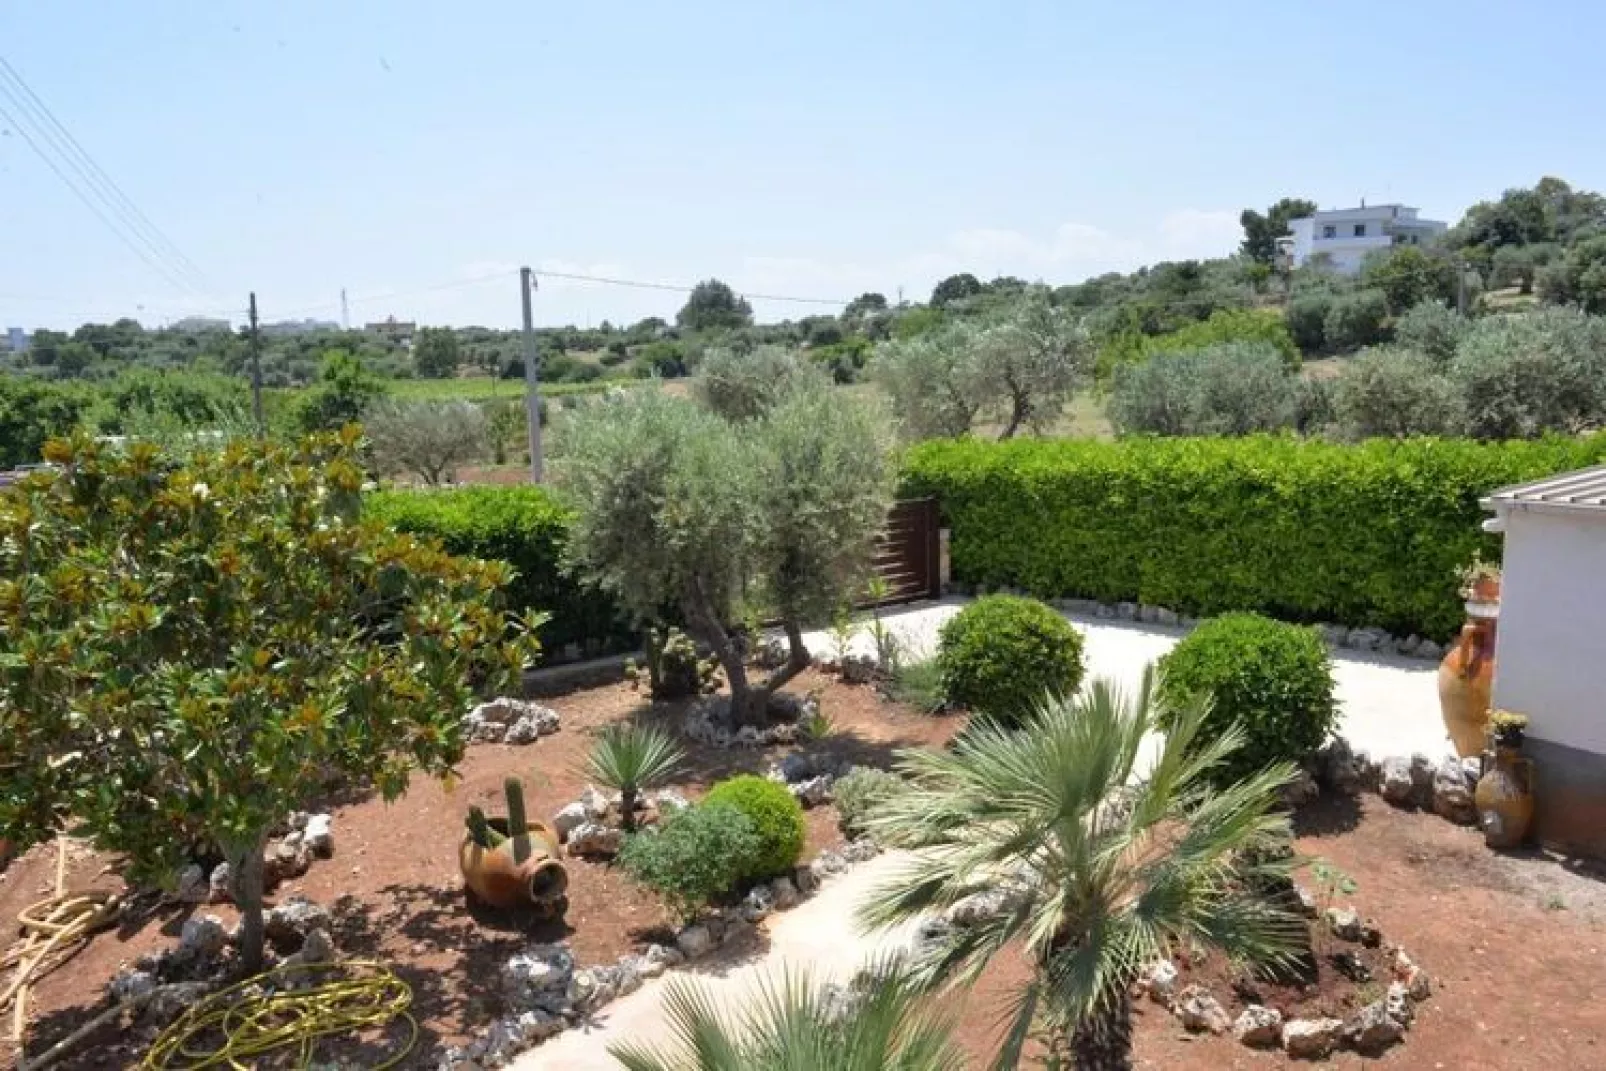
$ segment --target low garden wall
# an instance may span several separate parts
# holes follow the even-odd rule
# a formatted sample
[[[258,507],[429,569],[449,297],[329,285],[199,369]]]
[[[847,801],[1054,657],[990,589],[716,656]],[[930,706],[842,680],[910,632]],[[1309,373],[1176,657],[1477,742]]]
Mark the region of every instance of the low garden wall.
[[[1293,620],[1380,627],[1398,635],[1416,634],[1443,642],[1464,620],[1455,572],[1477,552],[1497,561],[1500,545],[1481,530],[1480,497],[1503,485],[1596,463],[1606,457],[1606,433],[1587,438],[1481,443],[1464,440],[1376,440],[1354,445],[1270,436],[1201,439],[933,441],[914,447],[905,464],[905,493],[937,496],[951,534],[952,575],[969,586],[1021,588],[1042,597],[1153,604],[1196,616],[1250,609]]]

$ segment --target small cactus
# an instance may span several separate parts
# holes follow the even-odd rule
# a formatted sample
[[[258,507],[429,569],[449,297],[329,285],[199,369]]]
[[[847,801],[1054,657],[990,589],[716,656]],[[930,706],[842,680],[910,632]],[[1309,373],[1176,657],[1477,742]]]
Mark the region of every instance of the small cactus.
[[[471,805],[465,822],[471,839],[475,844],[486,850],[494,849],[506,839],[501,833],[491,826],[482,808]]]
[[[513,854],[516,862],[522,863],[528,857],[530,850],[527,818],[522,783],[518,778],[508,777],[504,783],[504,792],[508,809],[508,836],[512,842]]]

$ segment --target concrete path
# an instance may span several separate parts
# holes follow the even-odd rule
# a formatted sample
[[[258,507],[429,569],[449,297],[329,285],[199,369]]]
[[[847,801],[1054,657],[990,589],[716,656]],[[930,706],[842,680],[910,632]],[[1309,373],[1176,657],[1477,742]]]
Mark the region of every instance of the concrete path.
[[[1422,753],[1434,759],[1454,754],[1443,725],[1437,694],[1436,662],[1344,650],[1332,652],[1337,696],[1340,707],[1339,731],[1355,749],[1366,751],[1375,758]],[[1105,676],[1135,688],[1145,666],[1166,654],[1185,634],[1182,630],[1132,622],[1064,614],[1084,634],[1088,677]],[[883,619],[898,635],[905,650],[926,658],[936,650],[938,631],[968,600],[953,598],[884,612]],[[834,654],[834,642],[828,632],[806,634],[808,648],[817,655]],[[869,636],[862,628],[853,643],[853,651],[866,655],[873,649]]]
[[[768,920],[769,949],[760,957],[734,966],[675,971],[645,984],[640,990],[603,1008],[591,1027],[572,1030],[526,1053],[508,1066],[519,1071],[617,1071],[620,1065],[606,1054],[607,1045],[623,1040],[648,1039],[660,1043],[669,1039],[661,1001],[668,980],[691,978],[713,989],[722,1005],[734,1009],[766,979],[779,978],[784,970],[806,968],[822,979],[843,980],[878,953],[910,944],[913,926],[871,938],[862,937],[853,923],[854,909],[869,888],[897,869],[905,855],[893,852],[855,868],[797,907]],[[1420,752],[1435,758],[1453,753],[1440,719],[1434,662],[1335,651],[1334,667],[1341,712],[1339,730],[1353,746],[1378,758]],[[1181,630],[1137,623],[1066,615],[1085,635],[1089,676],[1106,676],[1135,687],[1145,666],[1167,653],[1184,634]],[[964,605],[964,599],[950,599],[887,612],[882,616],[915,658],[935,651],[938,628]],[[810,650],[817,655],[836,654],[830,634],[821,632],[805,636]],[[869,654],[872,642],[862,628],[852,644],[856,652]]]
[[[824,885],[812,898],[765,921],[769,950],[758,958],[732,965],[675,970],[645,983],[641,989],[602,1008],[591,1026],[570,1030],[529,1051],[506,1066],[517,1071],[620,1071],[621,1065],[606,1053],[609,1045],[622,1041],[642,1041],[661,1045],[670,1040],[662,1003],[668,982],[690,980],[711,990],[722,1007],[736,1010],[767,981],[780,979],[784,971],[806,969],[818,980],[845,981],[878,953],[908,947],[913,935],[913,924],[867,938],[860,936],[853,919],[856,908],[869,889],[897,870],[907,857],[905,853],[887,853],[857,867]]]

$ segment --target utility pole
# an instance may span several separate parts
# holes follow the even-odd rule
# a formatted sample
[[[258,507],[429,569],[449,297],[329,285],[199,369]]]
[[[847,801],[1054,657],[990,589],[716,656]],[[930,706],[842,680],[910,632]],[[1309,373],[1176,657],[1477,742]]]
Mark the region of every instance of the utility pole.
[[[532,294],[536,284],[530,268],[526,266],[520,270],[522,309],[524,361],[529,450],[532,483],[542,483],[543,469],[537,348],[533,325]]]
[[[341,298],[342,318],[342,326],[344,330],[350,330],[349,307],[346,288],[342,288],[340,294]]]
[[[260,341],[256,295],[253,290],[249,296],[249,315],[253,408],[255,421],[259,438],[265,438],[265,422],[262,395],[262,381],[260,361]]]

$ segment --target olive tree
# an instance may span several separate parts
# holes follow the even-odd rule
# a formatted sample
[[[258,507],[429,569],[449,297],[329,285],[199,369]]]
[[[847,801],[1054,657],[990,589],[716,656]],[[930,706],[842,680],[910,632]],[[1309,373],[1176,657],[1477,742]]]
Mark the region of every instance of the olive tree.
[[[800,379],[813,378],[824,381],[823,373],[805,364],[794,350],[782,346],[766,345],[744,353],[725,347],[713,347],[704,352],[692,385],[697,398],[709,409],[728,420],[739,421],[755,419],[769,411]]]
[[[887,421],[867,404],[806,379],[760,419],[736,425],[689,400],[641,390],[599,403],[569,418],[554,459],[554,478],[578,509],[567,550],[576,573],[614,596],[638,623],[653,626],[672,613],[718,659],[730,688],[732,716],[742,724],[762,724],[771,694],[808,664],[801,636],[804,626],[824,620],[863,575],[873,540],[890,503],[892,471]],[[734,634],[746,594],[766,592],[783,622],[792,650],[788,662],[758,683],[751,681]]]
[[[1406,348],[1382,347],[1368,350],[1346,365],[1332,386],[1335,415],[1344,433],[1354,438],[1401,437],[1416,435],[1456,435],[1462,424],[1462,404],[1458,391],[1433,357]]]
[[[999,437],[1006,440],[1028,425],[1039,431],[1059,416],[1073,391],[1085,380],[1092,367],[1093,351],[1087,334],[1077,317],[1053,304],[1045,287],[1034,287],[1012,303],[984,333],[981,340],[981,379],[986,398],[1001,409],[1005,426]]]
[[[482,457],[490,440],[490,424],[483,409],[475,403],[459,400],[439,402],[380,402],[365,413],[364,425],[377,467],[386,474],[413,473],[432,487],[453,480],[459,467]]]
[[[892,340],[879,345],[871,364],[871,375],[890,398],[906,435],[915,439],[961,436],[969,432],[982,406],[984,375],[981,362],[980,331],[968,323],[954,322],[913,337]]]
[[[51,469],[29,476],[0,494],[0,606],[8,624],[0,638],[0,836],[26,846],[68,828],[127,858],[135,880],[168,877],[188,862],[197,846],[220,851],[231,866],[247,970],[261,966],[263,945],[263,850],[270,828],[333,776],[350,786],[375,786],[388,799],[403,793],[414,769],[445,775],[463,754],[459,718],[472,698],[471,680],[493,687],[515,677],[532,648],[497,607],[497,591],[510,578],[506,565],[455,559],[433,546],[361,519],[357,428],[339,434],[290,445],[236,440],[217,452],[173,457],[144,442],[116,452],[85,437],[46,445]]]
[[[1568,308],[1545,308],[1524,314],[1492,316],[1475,321],[1460,344],[1448,370],[1465,403],[1467,433],[1481,439],[1533,438],[1551,431],[1574,433],[1606,425],[1606,320]]]

